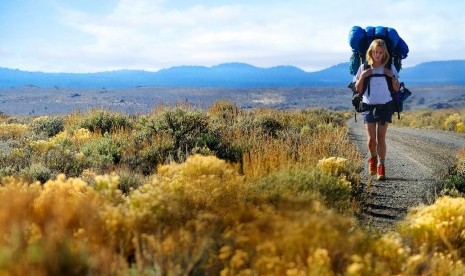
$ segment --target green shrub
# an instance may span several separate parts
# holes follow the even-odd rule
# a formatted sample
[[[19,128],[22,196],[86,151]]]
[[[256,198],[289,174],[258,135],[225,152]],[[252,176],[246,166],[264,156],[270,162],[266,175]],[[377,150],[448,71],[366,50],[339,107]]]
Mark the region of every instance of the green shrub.
[[[218,120],[223,124],[229,125],[230,126],[234,124],[236,120],[240,113],[239,109],[235,103],[230,101],[217,101],[210,107],[209,112]]]
[[[120,164],[126,166],[135,172],[147,175],[154,173],[154,171],[157,165],[162,164],[167,160],[173,148],[173,144],[171,138],[166,135],[154,135],[150,138],[140,138],[136,137],[131,139],[131,141],[122,148],[123,151],[121,157]]]
[[[29,168],[23,169],[22,174],[33,182],[38,181],[42,183],[44,183],[52,177],[52,173],[50,169],[46,167],[41,164],[32,164]]]
[[[16,169],[10,166],[1,166],[0,169],[0,179],[6,176],[10,176],[14,175],[17,171]]]
[[[176,107],[176,108],[165,109],[158,119],[155,123],[154,127],[156,131],[168,134],[172,137],[173,143],[173,150],[171,153],[172,157],[177,161],[185,160],[185,159],[195,147],[200,147],[207,146],[204,139],[205,134],[209,132],[208,125],[208,117],[204,112],[185,108],[180,108]]]
[[[311,168],[294,169],[283,170],[268,175],[257,181],[251,188],[249,195],[259,196],[256,198],[248,198],[253,201],[260,200],[275,205],[285,204],[286,205],[290,204],[296,206],[303,206],[308,205],[315,200],[322,202],[325,206],[343,212],[351,211],[351,190],[347,183],[336,176],[332,176]]]
[[[80,176],[83,170],[88,166],[85,161],[78,155],[74,152],[70,150],[63,147],[57,147],[47,152],[45,158],[45,165],[51,170],[53,174],[58,174],[62,173],[68,176],[72,177],[76,177]]]
[[[92,111],[88,116],[84,118],[80,125],[81,128],[86,128],[92,132],[97,132],[103,134],[107,133],[111,133],[119,129],[126,128],[130,127],[131,123],[129,117],[123,114],[111,113],[107,111]]]
[[[13,148],[5,158],[4,161],[5,165],[9,167],[14,168],[15,171],[19,171],[30,166],[31,163],[32,153],[31,149],[28,147],[25,147],[21,148]]]
[[[245,146],[243,145],[243,141],[237,141],[228,137],[224,134],[230,130],[222,129],[215,129],[208,133],[206,133],[200,137],[201,141],[199,144],[203,145],[207,148],[217,157],[221,159],[233,162],[241,162]]]
[[[122,191],[124,194],[128,195],[131,191],[132,190],[136,189],[143,184],[145,178],[141,175],[133,172],[129,170],[121,170],[116,174],[119,176],[119,180],[118,189]]]
[[[264,116],[265,117],[257,117],[254,122],[257,128],[264,133],[271,136],[276,137],[279,131],[283,130],[283,124],[276,119],[276,118]]]
[[[443,188],[440,194],[452,196],[465,195],[465,175],[455,173],[450,175],[445,179]]]
[[[121,149],[110,136],[105,136],[99,139],[93,140],[85,144],[81,147],[81,151],[87,159],[88,162],[95,168],[106,169],[113,165],[118,164],[121,158]]]
[[[64,118],[58,117],[50,117],[46,116],[48,117],[40,117],[33,120],[30,125],[30,128],[34,134],[39,135],[39,136],[44,135],[47,137],[52,137],[64,130],[64,126],[65,122]]]

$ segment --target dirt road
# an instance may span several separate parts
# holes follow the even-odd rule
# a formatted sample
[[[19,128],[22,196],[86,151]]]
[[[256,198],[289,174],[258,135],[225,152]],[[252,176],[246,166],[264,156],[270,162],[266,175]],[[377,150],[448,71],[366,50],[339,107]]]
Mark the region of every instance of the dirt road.
[[[378,181],[367,173],[367,163],[364,167],[362,185],[362,210],[358,216],[362,225],[382,231],[390,229],[400,220],[404,217],[409,208],[423,203],[428,204],[433,202],[436,196],[436,189],[447,174],[454,162],[458,151],[465,146],[465,135],[442,131],[405,128],[400,128],[390,125],[388,129],[387,138],[386,181]],[[348,122],[350,136],[364,156],[368,156],[363,118],[356,123],[353,119]]]

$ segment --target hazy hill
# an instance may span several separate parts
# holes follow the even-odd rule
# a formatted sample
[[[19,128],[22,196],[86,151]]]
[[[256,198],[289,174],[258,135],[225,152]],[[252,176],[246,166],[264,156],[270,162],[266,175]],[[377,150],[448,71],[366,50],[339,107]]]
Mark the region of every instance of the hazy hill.
[[[224,87],[228,88],[265,87],[303,87],[326,86],[345,86],[353,77],[349,74],[349,63],[342,63],[317,72],[307,72],[292,66],[280,66],[268,68],[261,68],[242,63],[228,63],[210,67],[198,66],[182,66],[165,69],[155,72],[136,70],[124,70],[94,73],[54,73],[32,72],[0,68],[0,88],[20,87],[27,86],[71,88],[124,88],[146,86],[185,87]],[[465,84],[465,60],[458,60],[454,61],[439,61],[423,63],[414,67],[404,68],[401,72],[402,80],[411,85],[454,84],[459,86]]]
[[[447,84],[465,84],[465,60],[456,60],[454,61],[437,61],[422,63],[414,67],[406,68],[401,71],[401,77],[410,84],[415,85]]]

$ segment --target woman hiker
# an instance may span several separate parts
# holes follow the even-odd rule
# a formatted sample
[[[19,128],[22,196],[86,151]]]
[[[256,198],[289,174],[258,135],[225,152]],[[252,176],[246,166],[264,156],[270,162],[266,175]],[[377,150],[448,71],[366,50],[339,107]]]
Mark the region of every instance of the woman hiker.
[[[394,91],[398,91],[400,87],[398,79],[398,73],[393,65],[386,67],[390,58],[385,42],[381,39],[375,39],[370,45],[366,53],[366,64],[361,65],[355,77],[355,87],[358,92],[363,95],[363,111],[362,113],[367,136],[367,144],[370,154],[368,162],[369,171],[371,175],[377,175],[378,180],[385,180],[385,159],[387,150],[386,141],[386,136],[388,124],[392,122],[393,106],[390,88]]]

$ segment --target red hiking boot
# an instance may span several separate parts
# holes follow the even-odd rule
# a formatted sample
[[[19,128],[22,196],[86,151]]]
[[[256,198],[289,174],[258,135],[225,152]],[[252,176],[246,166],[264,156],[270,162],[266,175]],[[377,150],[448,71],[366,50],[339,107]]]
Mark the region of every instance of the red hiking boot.
[[[376,175],[377,171],[377,156],[373,156],[368,159],[369,171],[370,175]]]
[[[378,164],[377,171],[377,175],[378,173],[377,179],[380,180],[384,180],[385,178],[385,168],[384,164],[380,164],[379,166]]]

